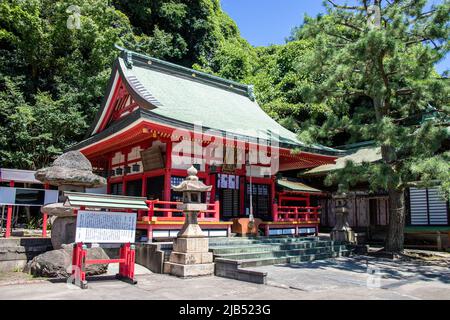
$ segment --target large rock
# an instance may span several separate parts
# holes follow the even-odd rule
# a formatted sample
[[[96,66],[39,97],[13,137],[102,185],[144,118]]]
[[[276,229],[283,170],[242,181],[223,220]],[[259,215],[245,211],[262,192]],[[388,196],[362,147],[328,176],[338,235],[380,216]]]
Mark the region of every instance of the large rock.
[[[75,242],[76,228],[76,216],[68,217],[56,217],[52,224],[51,235],[51,241],[54,249],[61,249],[63,244],[70,244]]]
[[[35,276],[48,277],[53,278],[70,277],[71,272],[73,245],[63,245],[63,248],[56,250],[48,251],[36,257],[28,263],[24,271],[30,273]],[[95,264],[91,265],[86,265],[85,270],[87,276],[98,275],[106,273],[108,266],[107,264]],[[101,247],[87,249],[87,259],[110,259]]]
[[[63,154],[56,159],[50,167],[43,168],[36,171],[35,176],[36,179],[44,183],[49,183],[50,185],[63,186],[65,185],[89,187],[93,188],[106,185],[106,179],[97,175],[92,172],[92,166],[88,159],[79,151],[70,151]]]

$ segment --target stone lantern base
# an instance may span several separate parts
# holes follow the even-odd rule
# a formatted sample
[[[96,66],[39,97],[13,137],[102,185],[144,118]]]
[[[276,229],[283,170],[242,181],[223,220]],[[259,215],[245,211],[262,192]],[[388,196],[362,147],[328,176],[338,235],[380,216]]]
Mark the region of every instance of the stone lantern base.
[[[164,273],[168,273],[180,277],[191,277],[209,275],[214,273],[213,255],[209,250],[209,242],[208,238],[204,237],[200,227],[197,222],[197,211],[185,211],[186,217],[184,226],[173,243],[173,250],[170,256],[169,261],[164,264]],[[206,209],[206,205],[202,204],[192,205],[194,204],[183,204],[183,209],[194,210],[198,209],[202,210]]]
[[[332,230],[330,234],[331,239],[335,241],[345,242],[350,243],[356,243],[355,235],[353,230],[349,228],[350,229],[344,229],[346,228],[339,230]]]
[[[178,238],[174,240],[173,246],[173,250],[170,256],[169,261],[164,263],[164,273],[169,273],[176,276],[183,277],[190,277],[210,275],[214,274],[214,266],[212,253],[208,251],[209,247],[209,242],[208,238],[202,237],[193,237],[189,238]]]

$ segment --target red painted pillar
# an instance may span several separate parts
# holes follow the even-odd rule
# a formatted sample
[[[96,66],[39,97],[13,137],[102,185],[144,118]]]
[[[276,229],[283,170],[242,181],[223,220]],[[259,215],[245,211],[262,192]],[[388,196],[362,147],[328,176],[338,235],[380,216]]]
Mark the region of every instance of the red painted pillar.
[[[153,228],[150,224],[147,228],[147,240],[148,242],[152,242],[153,236]]]
[[[8,205],[7,210],[7,218],[6,227],[5,238],[9,238],[11,236],[11,232],[12,216],[13,207],[12,205]],[[14,187],[14,181],[10,181],[9,184],[10,187]]]
[[[172,141],[168,140],[166,144],[166,156],[165,167],[164,188],[164,200],[167,201],[171,201],[171,177],[172,157]]]
[[[141,195],[142,197],[146,197],[147,195],[147,179],[143,173],[142,175],[142,186]]]
[[[216,198],[215,199],[216,191],[216,187],[217,183],[216,180],[216,176],[217,175],[214,174],[210,175],[210,184],[212,187],[211,191],[210,198],[211,203],[214,203]]]
[[[220,203],[218,200],[214,202],[214,215],[215,221],[219,221],[220,219]]]
[[[271,190],[270,199],[270,203],[273,204],[275,203],[276,185],[276,177],[274,176],[272,176],[271,183]],[[273,206],[272,207],[273,209]]]
[[[240,191],[239,189],[240,195],[240,207],[241,215],[245,216],[245,204],[246,186],[246,177],[244,174],[244,177],[238,177],[238,180],[240,184]]]
[[[107,194],[111,194],[111,185],[110,181],[112,168],[112,163],[113,153],[112,153],[108,155],[108,159],[107,182]]]
[[[273,220],[274,222],[278,221],[278,206],[275,202],[272,207],[272,212],[273,210],[272,214]]]
[[[126,175],[125,168],[128,164],[128,153],[131,151],[128,149],[126,149],[122,152],[124,152],[124,165],[123,169],[122,184],[122,195],[126,195]]]
[[[44,239],[47,235],[47,217],[48,217],[47,213],[43,212],[43,216],[42,233],[42,237],[44,237]],[[44,184],[44,189],[47,190],[49,189],[49,185],[47,184],[48,183]]]

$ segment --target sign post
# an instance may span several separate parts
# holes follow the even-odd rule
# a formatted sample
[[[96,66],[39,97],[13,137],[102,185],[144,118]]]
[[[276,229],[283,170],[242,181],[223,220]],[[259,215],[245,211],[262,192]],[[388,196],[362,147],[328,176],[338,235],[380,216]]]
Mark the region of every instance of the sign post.
[[[76,235],[72,260],[72,275],[73,283],[80,286],[83,290],[87,288],[85,268],[86,264],[98,264],[119,263],[119,272],[115,278],[134,284],[138,283],[134,278],[135,252],[135,246],[131,244],[135,241],[136,219],[136,213],[130,212],[113,212],[97,211],[77,210],[77,216]],[[87,260],[87,247],[86,243],[122,243],[119,253],[119,259],[99,259]]]
[[[70,205],[77,205],[79,209],[74,210],[77,217],[75,241],[72,259],[72,283],[79,286],[83,289],[87,289],[85,266],[91,264],[100,264],[119,263],[119,271],[115,278],[134,284],[138,282],[134,279],[135,259],[135,245],[134,247],[136,228],[137,213],[132,210],[149,210],[145,202],[145,198],[118,196],[88,194],[69,192],[64,193]],[[88,243],[120,243],[119,259],[96,259],[88,260],[87,255]],[[99,209],[103,210],[86,210],[86,207]],[[110,209],[110,211],[102,211],[105,209]]]

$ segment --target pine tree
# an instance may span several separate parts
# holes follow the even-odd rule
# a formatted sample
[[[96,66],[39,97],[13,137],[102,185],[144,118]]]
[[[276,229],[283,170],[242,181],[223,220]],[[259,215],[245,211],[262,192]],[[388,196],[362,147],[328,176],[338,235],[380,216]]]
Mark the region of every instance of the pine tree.
[[[385,251],[396,253],[403,251],[405,213],[404,192],[407,187],[413,185],[429,185],[435,179],[439,180],[443,194],[448,196],[450,189],[450,153],[443,143],[448,137],[449,115],[449,81],[435,72],[434,65],[448,53],[450,3],[446,1],[427,9],[426,0],[360,0],[356,6],[342,5],[330,0],[325,3],[329,14],[306,19],[303,26],[295,30],[295,39],[314,39],[316,49],[309,65],[309,72],[322,75],[323,79],[315,87],[310,99],[319,102],[334,100],[336,110],[326,121],[316,128],[316,137],[329,135],[332,128],[343,130],[360,140],[373,140],[381,148],[382,162],[368,163],[358,166],[349,163],[345,169],[326,178],[328,182],[337,181],[346,188],[358,181],[368,181],[372,190],[385,190],[389,196],[389,225]],[[351,110],[361,98],[369,100],[371,109],[365,111],[372,116],[369,121],[359,116],[351,117]]]

